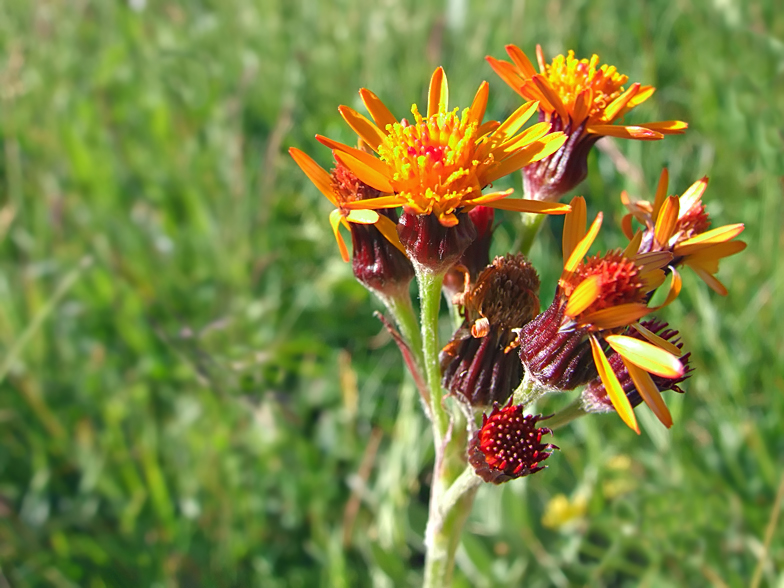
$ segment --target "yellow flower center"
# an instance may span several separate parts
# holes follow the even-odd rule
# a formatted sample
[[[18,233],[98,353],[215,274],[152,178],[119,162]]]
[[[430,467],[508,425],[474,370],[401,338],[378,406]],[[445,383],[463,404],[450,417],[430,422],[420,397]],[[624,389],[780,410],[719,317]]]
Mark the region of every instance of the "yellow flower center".
[[[465,200],[477,197],[482,193],[477,168],[490,160],[491,155],[483,162],[475,160],[478,123],[470,121],[470,109],[466,108],[458,118],[457,109],[447,112],[440,112],[424,119],[414,104],[412,111],[414,122],[410,123],[406,120],[387,126],[388,135],[379,147],[379,157],[393,168],[391,182],[398,194],[406,198],[408,208],[417,214],[435,214],[441,219],[457,210]]]
[[[597,69],[599,59],[598,55],[593,55],[590,60],[586,59],[579,60],[575,58],[574,51],[570,50],[567,56],[559,55],[554,58],[552,64],[546,66],[546,77],[560,97],[569,112],[574,112],[576,98],[583,90],[590,89],[590,105],[588,113],[589,117],[602,113],[607,106],[624,91],[622,86],[627,82],[628,77],[617,72],[615,66],[603,65]]]

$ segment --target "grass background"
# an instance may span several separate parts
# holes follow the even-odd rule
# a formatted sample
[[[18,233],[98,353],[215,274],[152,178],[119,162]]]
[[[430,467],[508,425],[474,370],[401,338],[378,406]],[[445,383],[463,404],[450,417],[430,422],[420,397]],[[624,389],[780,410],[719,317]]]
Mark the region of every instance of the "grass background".
[[[562,450],[549,460],[550,469],[524,481],[481,490],[459,556],[459,586],[784,586],[784,523],[773,520],[775,499],[784,471],[782,164],[784,84],[784,14],[770,1],[583,2],[352,0],[164,1],[4,0],[0,10],[0,586],[415,586],[420,579],[430,450],[423,420],[396,350],[370,313],[379,307],[340,260],[326,219],[330,207],[284,152],[294,144],[328,165],[328,154],[312,139],[315,133],[352,140],[335,107],[358,104],[357,88],[370,87],[400,116],[423,98],[432,68],[445,65],[453,104],[468,105],[481,79],[491,81],[490,117],[505,117],[517,104],[516,95],[495,78],[483,58],[513,41],[530,54],[539,42],[549,56],[573,47],[580,56],[595,52],[634,79],[660,88],[654,98],[629,116],[630,121],[682,118],[690,123],[688,134],[655,143],[615,142],[590,156],[591,176],[579,189],[595,212],[620,220],[619,190],[650,197],[663,164],[670,168],[672,193],[707,173],[711,178],[706,198],[716,224],[745,221],[748,251],[723,263],[720,276],[730,287],[730,297],[719,298],[688,272],[683,295],[665,314],[682,332],[697,371],[681,396],[667,398],[677,424],[666,432],[641,410],[644,432],[637,438],[613,415],[586,418],[556,435]],[[558,223],[550,222],[531,255],[550,294],[559,269]],[[497,233],[497,253],[513,240],[511,217]],[[621,245],[622,233],[608,222],[601,247]]]

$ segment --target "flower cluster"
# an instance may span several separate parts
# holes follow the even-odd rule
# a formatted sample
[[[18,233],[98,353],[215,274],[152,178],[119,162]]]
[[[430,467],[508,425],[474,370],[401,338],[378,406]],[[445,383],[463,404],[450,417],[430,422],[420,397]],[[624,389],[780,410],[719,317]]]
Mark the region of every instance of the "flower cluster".
[[[655,88],[631,82],[613,66],[600,65],[598,56],[580,60],[570,51],[547,62],[540,47],[536,51],[538,71],[518,47],[508,45],[509,62],[486,57],[492,68],[524,101],[503,121],[485,120],[490,86],[483,81],[469,107],[450,109],[447,79],[442,68],[436,69],[430,81],[427,108],[422,112],[413,104],[410,118],[397,118],[371,90],[361,89],[359,93],[369,117],[343,105],[337,110],[359,140],[356,148],[317,134],[316,139],[331,151],[335,167],[328,173],[300,149],[290,148],[293,159],[335,207],[329,219],[343,259],[350,259],[340,226],[351,231],[354,275],[384,301],[402,329],[411,322],[400,313],[411,306],[409,283],[417,276],[422,308],[421,335],[394,334],[422,393],[436,436],[437,467],[448,436],[443,422],[466,417],[470,433],[463,457],[482,480],[496,484],[540,471],[556,446],[541,440],[553,431],[537,424],[546,417],[525,413],[544,394],[577,392],[570,416],[615,411],[630,428],[640,433],[634,408],[644,403],[667,428],[674,423],[660,392],[674,390],[693,372],[678,331],[651,315],[672,303],[682,290],[678,267],[689,266],[715,291],[726,296],[727,288],[716,278],[719,260],[743,250],[742,223],[713,228],[702,201],[708,178],[697,181],[680,196],[667,195],[668,171],[663,171],[652,202],[620,195],[628,212],[620,226],[629,241],[625,247],[589,254],[604,220],[600,211],[589,225],[586,201],[578,195],[568,205],[557,202],[586,178],[588,153],[601,137],[654,140],[685,132],[688,124],[675,120],[622,125],[622,118],[653,95]],[[543,310],[540,305],[538,273],[520,251],[490,259],[496,210],[565,216],[562,240],[563,263],[552,302]],[[434,313],[430,285],[441,287],[453,310],[455,332],[445,347],[437,345],[438,304]],[[521,169],[525,198],[511,198],[512,190],[492,191],[492,183]],[[461,410],[450,411],[441,398],[451,397]],[[551,427],[568,420],[555,414]],[[537,113],[539,122],[524,126]]]

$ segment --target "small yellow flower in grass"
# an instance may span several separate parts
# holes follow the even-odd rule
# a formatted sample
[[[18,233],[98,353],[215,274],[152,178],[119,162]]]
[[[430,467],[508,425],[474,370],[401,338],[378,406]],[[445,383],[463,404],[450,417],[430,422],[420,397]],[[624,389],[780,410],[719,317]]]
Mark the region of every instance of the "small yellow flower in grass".
[[[360,95],[371,116],[372,121],[347,106],[340,106],[339,111],[348,124],[379,156],[374,157],[323,137],[318,137],[320,141],[336,151],[336,156],[367,184],[392,195],[372,201],[351,204],[351,208],[386,208],[403,206],[407,212],[419,215],[435,215],[443,226],[450,227],[459,223],[456,213],[467,212],[477,204],[508,210],[561,214],[568,212],[568,207],[516,199],[506,199],[512,190],[482,195],[482,189],[500,178],[556,151],[566,139],[562,134],[552,134],[548,123],[535,125],[518,134],[519,129],[537,110],[535,101],[523,105],[502,123],[491,121],[483,123],[489,90],[487,82],[482,83],[471,106],[458,113],[458,109],[449,110],[447,78],[440,66],[433,74],[430,85],[427,113],[422,115],[415,104],[412,108],[413,121],[396,119],[377,96],[367,89],[360,90]]]
[[[629,77],[619,73],[614,66],[599,65],[599,57],[595,54],[589,59],[577,59],[572,50],[565,56],[560,54],[547,64],[541,46],[537,46],[538,73],[522,50],[512,44],[505,47],[512,63],[487,56],[487,60],[496,73],[525,100],[539,101],[540,121],[552,123],[552,131],[563,131],[569,138],[559,151],[535,164],[525,168],[526,194],[538,199],[554,201],[579,184],[587,176],[587,156],[595,142],[603,136],[643,140],[660,140],[667,134],[684,133],[688,125],[681,121],[664,121],[627,125],[617,124],[628,112],[651,97],[656,88],[635,83],[625,89]]]
[[[583,518],[587,511],[587,500],[585,496],[581,494],[570,500],[565,494],[557,494],[550,499],[547,504],[541,522],[546,528],[557,529],[569,525]]]
[[[707,187],[708,177],[703,178],[695,182],[679,197],[672,195],[667,197],[668,172],[665,168],[661,173],[653,204],[644,200],[632,201],[626,192],[621,193],[622,202],[631,212],[624,217],[622,226],[625,234],[633,242],[639,239],[639,252],[643,253],[663,251],[670,251],[673,255],[672,266],[682,265],[691,267],[708,286],[721,295],[727,295],[727,288],[714,276],[718,271],[718,264],[721,259],[743,251],[747,243],[735,239],[744,229],[744,225],[740,223],[709,229],[711,222],[702,202],[702,197]],[[632,218],[637,219],[644,227],[643,233],[633,234]]]

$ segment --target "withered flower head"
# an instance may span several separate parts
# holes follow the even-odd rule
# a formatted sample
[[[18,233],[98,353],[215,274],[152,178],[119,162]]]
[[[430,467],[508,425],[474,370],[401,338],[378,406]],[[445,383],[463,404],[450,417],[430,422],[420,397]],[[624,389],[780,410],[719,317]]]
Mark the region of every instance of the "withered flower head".
[[[498,75],[525,100],[539,101],[539,120],[552,124],[552,131],[563,131],[568,138],[565,144],[555,153],[527,166],[524,171],[526,194],[543,201],[555,201],[580,183],[587,176],[587,156],[595,142],[603,136],[643,140],[661,140],[665,134],[679,134],[684,132],[688,125],[681,121],[668,121],[640,124],[631,126],[615,124],[627,113],[654,94],[655,88],[634,83],[627,89],[628,76],[619,73],[614,66],[599,65],[599,57],[595,54],[589,59],[577,59],[571,49],[567,55],[558,55],[548,64],[545,59],[541,46],[537,46],[538,73],[523,51],[513,45],[507,45],[506,49],[511,59],[511,63],[488,56],[487,60]]]
[[[498,179],[556,151],[564,141],[562,133],[549,133],[550,125],[545,123],[517,133],[536,109],[535,103],[525,104],[501,124],[494,121],[483,123],[489,89],[486,82],[481,85],[471,106],[458,113],[458,109],[449,110],[447,80],[442,68],[437,68],[431,79],[427,113],[421,114],[415,104],[412,108],[413,121],[395,118],[379,98],[367,89],[360,90],[360,95],[373,120],[367,118],[347,106],[341,106],[339,110],[344,119],[378,156],[373,156],[318,135],[320,141],[336,151],[336,156],[367,184],[390,196],[350,204],[351,209],[404,208],[401,239],[412,260],[431,272],[444,273],[458,259],[470,242],[464,235],[455,238],[437,231],[434,223],[411,219],[406,216],[428,216],[445,228],[454,228],[466,219],[462,215],[479,205],[509,210],[562,215],[569,207],[528,200],[507,198],[513,190],[482,194],[483,189]],[[417,236],[414,231],[425,231],[427,235]]]
[[[353,244],[352,267],[355,277],[370,290],[385,296],[407,296],[408,286],[414,274],[413,266],[407,257],[398,236],[396,225],[397,215],[394,210],[354,210],[347,208],[351,203],[381,198],[383,194],[359,179],[349,168],[338,161],[329,174],[307,155],[294,147],[288,151],[300,167],[336,208],[330,215],[330,221],[344,261],[348,261],[348,251],[339,230],[340,223],[350,230]]]
[[[495,404],[490,415],[484,414],[482,426],[469,443],[469,462],[484,481],[498,485],[507,481],[535,473],[547,467],[541,465],[558,447],[549,443],[542,443],[542,436],[553,432],[548,428],[537,426],[538,421],[546,418],[539,415],[524,415],[522,405],[512,405],[511,402],[502,408]]]
[[[441,353],[442,385],[448,390],[473,406],[487,406],[494,402],[505,402],[522,380],[522,367],[513,350],[518,341],[513,330],[530,321],[539,311],[539,280],[535,270],[522,254],[503,257],[498,257],[478,277],[475,286],[461,297],[464,306],[465,320]]]
[[[669,427],[672,423],[671,416],[658,395],[649,393],[650,385],[642,379],[638,382],[635,381],[621,355],[612,349],[606,358],[620,385],[627,397],[631,406],[635,407],[645,401],[665,425]],[[598,376],[588,384],[581,394],[583,411],[591,413],[611,412],[615,410],[604,383]],[[678,385],[688,378],[693,370],[689,364],[690,352],[679,357],[683,367],[683,374],[677,378],[665,378],[658,375],[651,376],[651,381],[659,392],[670,390],[680,393],[684,392]],[[670,329],[666,322],[652,319],[641,322],[641,326],[671,345],[680,353],[683,347],[678,330]],[[640,340],[644,339],[643,335],[631,328],[628,334],[632,337]]]
[[[649,295],[665,281],[665,275],[662,269],[672,259],[669,252],[636,253],[636,247],[583,259],[601,228],[601,213],[586,232],[586,212],[584,200],[579,197],[572,200],[572,212],[567,216],[563,235],[564,267],[554,301],[550,308],[521,330],[520,360],[534,380],[557,389],[568,389],[594,378],[594,369],[603,381],[613,405],[621,417],[632,429],[639,432],[632,408],[609,364],[603,347],[604,342],[620,355],[635,382],[645,381],[646,389],[651,374],[672,379],[683,377],[684,367],[678,359],[679,349],[643,327],[639,322],[642,317],[672,302],[680,291],[680,278],[673,268],[669,292],[664,303],[655,307],[648,306]],[[643,337],[637,338],[623,334],[630,326]],[[594,365],[586,367],[588,345]]]
[[[626,192],[621,193],[622,202],[629,210],[623,221],[624,232],[632,243],[638,243],[638,253],[667,251],[673,254],[672,266],[690,266],[706,284],[721,295],[727,295],[727,288],[715,277],[720,259],[742,252],[746,247],[746,242],[732,240],[745,229],[742,223],[727,225],[710,230],[711,221],[701,199],[707,187],[708,178],[704,177],[691,185],[680,197],[673,195],[667,196],[668,173],[665,168],[661,174],[653,204],[644,200],[632,201]],[[644,227],[641,234],[634,234],[632,226],[632,218],[637,219]]]

